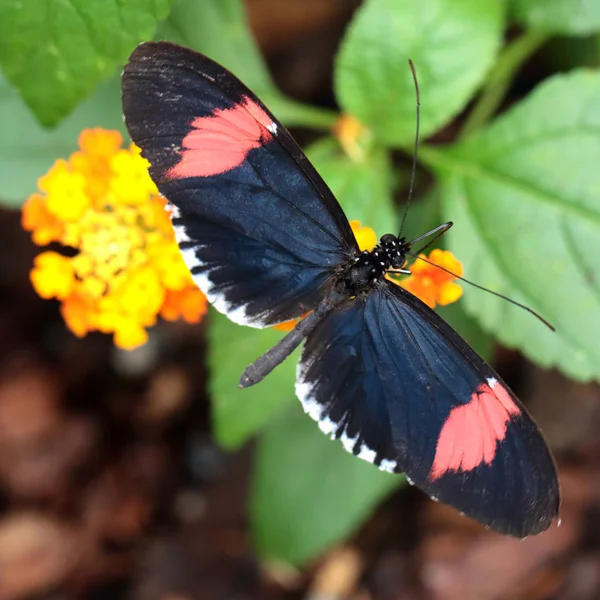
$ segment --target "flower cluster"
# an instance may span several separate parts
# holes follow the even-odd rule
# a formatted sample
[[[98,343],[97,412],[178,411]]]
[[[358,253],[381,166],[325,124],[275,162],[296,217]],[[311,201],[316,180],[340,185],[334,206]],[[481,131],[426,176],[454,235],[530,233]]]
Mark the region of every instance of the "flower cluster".
[[[58,160],[38,182],[40,193],[33,194],[23,207],[22,226],[32,233],[33,241],[40,246],[56,242],[77,251],[68,255],[46,250],[36,257],[30,276],[35,289],[42,298],[57,298],[61,303],[61,312],[69,329],[79,337],[94,330],[113,334],[116,346],[131,349],[147,341],[146,328],[154,324],[159,314],[165,319],[174,320],[181,317],[189,322],[198,322],[207,311],[206,299],[194,284],[179,252],[165,206],[166,202],[159,194],[147,172],[147,164],[134,144],[124,150],[119,132],[94,129],[82,131],[79,140],[81,150],[72,154],[68,161]]]
[[[432,309],[438,304],[444,306],[457,301],[462,295],[463,290],[460,285],[453,281],[463,275],[463,266],[453,255],[450,251],[433,249],[427,258],[423,253],[410,267],[411,275],[396,282],[402,287],[420,299]]]

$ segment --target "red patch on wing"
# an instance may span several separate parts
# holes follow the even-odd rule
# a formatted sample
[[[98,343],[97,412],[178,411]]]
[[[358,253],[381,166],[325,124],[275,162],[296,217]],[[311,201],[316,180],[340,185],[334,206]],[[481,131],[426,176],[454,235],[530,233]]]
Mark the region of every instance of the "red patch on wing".
[[[498,443],[505,438],[507,425],[512,416],[520,415],[521,411],[505,388],[497,381],[491,379],[485,384],[479,384],[468,403],[452,409],[441,430],[437,444],[435,457],[429,475],[431,481],[437,479],[449,471],[469,471],[484,463],[490,465],[494,459]]]
[[[171,179],[212,176],[226,172],[240,165],[245,159],[249,151],[273,139],[268,127],[273,125],[272,120],[259,105],[246,96],[240,103],[229,109],[218,109],[209,116],[196,118],[191,124],[191,130],[182,140],[181,159],[176,165],[167,171],[166,176]]]

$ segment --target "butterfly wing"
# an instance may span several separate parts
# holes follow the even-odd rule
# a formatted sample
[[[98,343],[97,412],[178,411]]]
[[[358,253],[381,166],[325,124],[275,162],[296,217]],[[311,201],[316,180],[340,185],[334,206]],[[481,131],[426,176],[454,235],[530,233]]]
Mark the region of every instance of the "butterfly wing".
[[[559,493],[555,466],[542,434],[524,407],[500,378],[439,316],[414,296],[389,281],[382,281],[368,295],[350,300],[327,316],[308,338],[298,367],[297,392],[306,412],[317,421],[324,432],[342,441],[345,449],[387,471],[402,472],[427,493],[500,532],[522,537],[544,531],[558,513]]]
[[[233,75],[215,62],[191,50],[166,42],[140,44],[132,54],[122,76],[122,98],[126,124],[132,138],[150,164],[149,171],[159,190],[172,204],[172,220],[183,257],[197,284],[216,308],[238,323],[262,327],[300,316],[313,308],[326,293],[332,272],[359,251],[349,224],[337,201],[288,132],[252,93]]]

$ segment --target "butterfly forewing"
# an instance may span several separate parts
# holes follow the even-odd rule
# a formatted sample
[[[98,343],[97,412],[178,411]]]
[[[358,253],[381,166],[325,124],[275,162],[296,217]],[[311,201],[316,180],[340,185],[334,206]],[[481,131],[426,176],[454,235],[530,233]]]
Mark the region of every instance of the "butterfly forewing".
[[[308,338],[298,368],[297,391],[306,411],[314,418],[325,433],[340,439],[347,450],[387,471],[402,472],[434,498],[440,499],[498,531],[522,537],[545,530],[558,513],[559,495],[554,463],[542,435],[526,410],[499,377],[440,317],[412,295],[391,282],[383,281],[365,296],[351,300],[325,318]]]
[[[334,269],[358,251],[351,229],[338,203],[287,131],[240,81],[218,64],[203,56],[176,45],[162,42],[141,44],[133,53],[122,77],[124,114],[131,137],[150,163],[150,172],[160,191],[173,206],[172,220],[183,256],[198,285],[216,307],[238,323],[261,327],[304,315],[323,298]]]

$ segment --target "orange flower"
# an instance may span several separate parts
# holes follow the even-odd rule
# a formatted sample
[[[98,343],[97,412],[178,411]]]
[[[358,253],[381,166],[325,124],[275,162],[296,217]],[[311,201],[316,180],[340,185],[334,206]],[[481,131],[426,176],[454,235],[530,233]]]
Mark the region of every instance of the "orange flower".
[[[332,133],[337,139],[344,152],[355,162],[362,162],[365,158],[365,151],[364,147],[370,140],[370,131],[357,119],[353,116],[348,114],[342,114],[333,126]]]
[[[194,284],[178,250],[165,208],[166,202],[159,194],[147,172],[147,163],[134,145],[121,150],[122,138],[117,131],[83,130],[79,139],[80,150],[72,154],[68,161],[58,160],[38,182],[41,193],[33,194],[23,207],[22,224],[39,246],[55,241],[79,251],[72,258],[48,250],[36,256],[30,276],[35,289],[42,298],[57,298],[61,303],[61,313],[69,329],[80,337],[93,330],[112,333],[116,345],[129,350],[147,341],[146,328],[154,324],[159,314],[170,320],[182,318],[189,322],[198,322],[207,311],[206,299]]]
[[[410,267],[411,275],[401,280],[390,279],[420,299],[431,308],[435,308],[436,304],[443,306],[450,304],[458,300],[462,294],[462,287],[453,281],[458,277],[463,275],[463,268],[461,263],[455,258],[451,252],[438,249],[433,249],[428,258],[421,253],[420,258],[427,258],[433,265],[417,259]],[[433,266],[438,265],[446,269],[449,273]]]
[[[362,226],[359,220],[353,220],[349,222],[358,245],[361,252],[365,250],[371,251],[378,244],[378,240],[374,230],[367,226]]]

